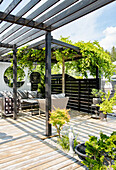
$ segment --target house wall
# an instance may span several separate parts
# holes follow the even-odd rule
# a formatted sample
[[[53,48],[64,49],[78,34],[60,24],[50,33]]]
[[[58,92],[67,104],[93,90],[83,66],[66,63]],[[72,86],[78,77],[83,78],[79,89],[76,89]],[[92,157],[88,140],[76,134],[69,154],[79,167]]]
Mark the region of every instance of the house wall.
[[[6,90],[7,91],[12,91],[13,89],[14,88],[10,88],[4,81],[4,73],[8,67],[10,67],[11,64],[9,63],[4,62],[0,62],[0,91]],[[25,77],[25,83],[19,88],[17,89],[24,90],[31,90],[31,86],[29,80],[28,74],[28,70],[27,67],[24,71],[26,76]]]

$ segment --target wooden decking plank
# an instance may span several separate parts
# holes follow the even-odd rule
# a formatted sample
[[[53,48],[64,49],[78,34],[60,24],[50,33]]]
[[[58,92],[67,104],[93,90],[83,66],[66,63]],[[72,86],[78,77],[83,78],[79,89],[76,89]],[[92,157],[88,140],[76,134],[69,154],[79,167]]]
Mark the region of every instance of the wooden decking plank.
[[[65,165],[67,166],[62,167],[62,170],[72,170],[77,169],[81,166],[79,162],[77,160],[77,163],[73,162],[68,164]],[[60,169],[59,168],[59,170],[60,170]]]
[[[32,163],[36,164],[34,163],[41,161],[39,162],[44,162],[45,160],[45,157],[47,157],[46,159],[51,160],[49,159],[54,159],[55,155],[56,157],[60,155],[55,153],[57,153],[57,152],[53,150],[50,149],[52,148],[48,148],[52,151],[48,153],[47,154],[48,149],[44,150],[43,148],[43,151],[30,155],[28,155],[22,158],[15,160],[11,161],[13,162],[9,162],[5,164],[3,165],[5,166],[0,166],[1,169],[4,168],[4,170],[9,170],[7,169],[15,170],[13,169],[19,170],[17,169],[21,170],[19,169],[24,169],[24,168],[26,165],[29,169],[30,164]],[[50,158],[48,156],[49,154]]]
[[[7,151],[4,152],[4,151],[0,153],[0,159],[2,162],[2,159],[6,159],[8,157],[23,153],[31,150],[36,148],[37,149],[43,146],[46,146],[44,144],[34,143],[33,145],[29,145],[21,148],[21,147],[18,149],[14,149]]]
[[[52,166],[52,165],[50,167],[44,168],[44,170],[54,170],[55,169],[55,170],[57,169],[57,170],[60,169],[64,167],[67,165],[71,164],[71,163],[75,163],[77,161],[75,158],[68,158],[66,157],[66,159],[63,157],[63,159],[62,159],[63,161],[60,162]],[[63,159],[64,159],[64,160]]]
[[[30,147],[31,148],[34,146],[45,145],[39,142],[35,141],[33,142],[31,142],[26,145],[26,144],[22,146],[21,145],[19,146],[14,147],[10,149],[10,146],[7,151],[7,147],[5,151],[4,150],[0,152],[0,159],[1,159],[6,156],[7,158],[7,155],[12,154],[13,156],[13,152],[18,152],[19,150],[19,154],[22,150],[27,149]]]
[[[44,124],[41,124],[41,122],[39,120],[38,123],[33,121],[34,120],[30,121],[26,122],[27,121],[22,122],[22,120],[19,120],[18,122],[19,124],[17,125],[23,125],[27,126],[25,125],[30,126],[35,126],[39,128],[39,127],[43,129],[45,129],[45,121]]]
[[[55,161],[59,158],[62,158],[66,155],[64,154],[65,155],[60,154],[60,152],[55,151],[50,153],[49,152],[49,156],[48,154],[46,155],[41,156],[38,161],[37,159],[35,162],[28,164],[27,165],[22,167],[23,170],[27,170],[35,168],[40,169],[41,169],[42,166],[44,165],[44,166],[48,163],[54,161],[52,162],[57,162]],[[20,170],[20,168],[18,169]]]
[[[53,149],[51,148],[45,147],[45,150],[44,147],[42,147],[38,149],[36,148],[34,151],[36,152],[30,152],[30,153],[29,155],[27,151],[25,155],[26,156],[21,156],[21,153],[19,156],[17,153],[17,157],[15,160],[15,156],[13,160],[12,158],[10,161],[3,163],[0,165],[0,169],[7,168],[9,168],[13,166],[17,166],[18,168],[19,164],[22,165],[20,164],[26,165],[26,162],[28,162],[28,164],[32,161],[30,160],[36,159],[36,158],[41,156],[42,155],[46,155],[44,154],[53,152]]]
[[[27,118],[23,117],[19,119],[22,121],[26,121],[24,120],[29,121],[34,121],[35,123],[39,121],[43,126],[45,123],[45,119],[41,119],[43,118],[32,116],[34,117],[25,117]]]
[[[37,146],[30,147],[26,149],[22,150],[18,152],[18,151],[13,153],[12,155],[11,153],[7,156],[9,157],[0,158],[0,163],[3,164],[3,163],[18,159],[27,155],[30,155],[34,153],[42,151],[41,150],[41,148],[47,149],[45,148],[49,149],[48,148],[44,146],[44,148],[41,144],[40,146],[36,145]],[[50,152],[51,150],[50,149],[45,152]]]
[[[10,147],[13,146],[14,146],[25,143],[36,140],[35,138],[29,135],[24,135],[22,136],[18,137],[20,138],[14,138],[11,140],[7,141],[4,143],[0,143],[1,147],[0,150],[4,148],[6,148],[10,146]]]

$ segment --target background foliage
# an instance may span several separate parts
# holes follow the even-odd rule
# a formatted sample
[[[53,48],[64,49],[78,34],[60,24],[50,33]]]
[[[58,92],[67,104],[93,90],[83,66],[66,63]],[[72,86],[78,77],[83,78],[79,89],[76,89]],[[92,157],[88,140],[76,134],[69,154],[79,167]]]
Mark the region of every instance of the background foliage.
[[[96,75],[96,67],[97,65],[99,69],[99,73],[100,77],[103,73],[106,79],[107,77],[110,81],[111,76],[113,75],[114,69],[115,66],[112,64],[111,57],[108,53],[104,51],[102,47],[100,47],[99,43],[96,41],[92,42],[88,42],[86,43],[82,41],[80,42],[74,43],[67,37],[65,38],[61,36],[60,40],[67,43],[74,45],[80,48],[80,51],[82,55],[81,59],[74,61],[74,57],[79,55],[77,53],[77,52],[71,49],[67,49],[63,47],[62,49],[58,49],[56,50],[52,53],[52,57],[55,58],[59,62],[55,65],[56,64],[52,64],[52,73],[55,73],[59,70],[57,69],[61,69],[61,65],[64,58],[64,60],[70,59],[71,61],[65,63],[65,73],[67,73],[71,75],[78,76],[81,74],[83,78],[83,76],[87,77],[88,73],[87,75],[88,71],[89,71],[91,75],[95,77]],[[20,66],[20,68],[28,67],[30,73],[33,69],[33,62],[35,62],[42,66],[45,61],[45,48],[41,50],[33,49],[28,49],[28,47],[27,46],[20,48],[17,52],[17,56],[18,66]],[[39,71],[40,75],[41,70],[41,68]],[[42,73],[43,75],[43,71],[42,69]]]

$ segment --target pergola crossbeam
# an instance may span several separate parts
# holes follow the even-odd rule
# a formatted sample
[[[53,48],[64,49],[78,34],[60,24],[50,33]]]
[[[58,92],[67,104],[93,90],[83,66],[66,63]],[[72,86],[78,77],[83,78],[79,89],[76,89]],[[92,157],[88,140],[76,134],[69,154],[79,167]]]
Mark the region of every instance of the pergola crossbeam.
[[[84,8],[88,6],[98,0],[84,0],[82,1],[77,3],[71,7],[62,12],[54,17],[53,17],[48,21],[44,24],[46,24],[46,28],[49,27],[49,26],[54,24],[58,22],[59,21],[60,21],[65,18],[73,14],[78,11],[79,11]]]
[[[46,10],[48,9],[57,2],[60,0],[50,0],[44,3],[44,4],[40,6],[33,12],[28,16],[27,16],[26,20],[27,18],[30,22],[32,20],[41,14]],[[27,31],[31,30],[33,28],[28,27],[28,28],[21,29],[22,28],[22,25],[16,25],[15,27],[7,32],[7,36],[5,33],[5,35],[1,37],[0,41],[2,41],[7,38],[11,35],[16,32],[17,38],[18,37],[21,35],[22,35],[22,31],[25,31],[24,32],[23,34]],[[37,3],[38,0],[34,0],[30,2],[22,9],[16,14],[16,16],[20,16],[19,18],[23,16],[26,12],[36,4],[33,3]],[[8,23],[4,25],[3,25],[1,29],[3,31],[0,31],[0,33],[2,32],[7,28],[6,25],[8,25],[8,27],[12,25],[12,23]],[[17,34],[16,30],[17,31],[19,32]],[[22,30],[20,31],[18,31],[20,29]],[[33,6],[31,5],[34,4]],[[38,21],[37,19],[36,21]]]
[[[67,0],[69,1],[64,1],[52,9],[51,11],[47,12],[47,15],[46,13],[37,19],[38,23],[40,23],[40,24],[45,21],[52,17],[63,10],[75,3],[79,1],[80,0]]]
[[[0,41],[0,47],[11,48],[13,48],[13,45],[9,44],[1,43]]]
[[[72,49],[78,52],[80,52],[79,48],[75,46],[61,41],[54,39],[53,38],[51,42],[54,44],[55,44],[65,47]]]
[[[16,13],[17,19],[18,19],[18,16],[20,16],[19,18],[22,17],[24,14],[26,14],[30,9],[33,8],[37,3],[40,2],[41,0],[33,0],[33,1],[29,1],[29,3],[27,4],[18,13]],[[2,33],[13,24],[12,23],[6,23],[0,28],[0,34]],[[8,36],[11,35],[13,32],[11,32],[9,31],[9,32],[7,32],[7,37],[4,38],[7,38]],[[21,27],[23,27],[21,26]],[[19,25],[18,25],[19,26]],[[12,30],[13,31],[13,30]],[[10,32],[10,33],[9,32]],[[8,33],[9,33],[9,34]],[[6,34],[5,34],[6,35]]]
[[[8,6],[4,12],[5,13],[4,16],[4,20],[15,8],[22,0],[13,0],[9,6]],[[0,23],[2,22],[1,20]]]
[[[83,9],[78,11],[71,15],[66,17],[67,18],[62,17],[65,19],[63,19],[58,22],[54,21],[57,23],[55,24],[53,24],[51,28],[51,30],[54,30],[73,21],[80,18],[81,17],[82,17],[100,8],[114,1],[115,0],[97,0],[97,1],[84,8]]]
[[[30,20],[20,17],[21,18],[17,20],[17,16],[9,14],[8,16],[4,18],[4,14],[5,15],[7,14],[3,12],[0,12],[0,20],[9,22],[17,24],[24,26],[25,26],[38,29],[45,30],[50,30],[48,29],[44,29],[44,24],[43,23],[39,24],[38,23],[38,22],[32,20],[30,23]]]

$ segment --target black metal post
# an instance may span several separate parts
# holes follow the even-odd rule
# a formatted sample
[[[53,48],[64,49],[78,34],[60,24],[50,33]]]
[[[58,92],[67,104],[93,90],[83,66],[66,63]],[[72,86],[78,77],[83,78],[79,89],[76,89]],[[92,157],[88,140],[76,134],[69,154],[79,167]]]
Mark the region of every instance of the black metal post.
[[[97,65],[96,68],[96,78],[99,78],[99,69]]]
[[[17,50],[16,45],[14,45],[13,50],[13,119],[16,120],[17,118],[17,58],[16,54]]]
[[[49,124],[49,119],[50,115],[49,113],[51,110],[51,32],[47,32],[46,35],[46,53],[45,57],[46,61],[46,65],[45,70],[46,68],[45,73],[45,89],[46,105],[46,134],[47,136],[51,136],[52,130],[50,122]]]
[[[97,65],[96,68],[96,81],[97,79],[96,83],[96,87],[99,91],[101,88],[101,79],[99,77],[99,69]]]

